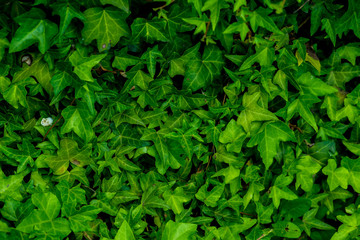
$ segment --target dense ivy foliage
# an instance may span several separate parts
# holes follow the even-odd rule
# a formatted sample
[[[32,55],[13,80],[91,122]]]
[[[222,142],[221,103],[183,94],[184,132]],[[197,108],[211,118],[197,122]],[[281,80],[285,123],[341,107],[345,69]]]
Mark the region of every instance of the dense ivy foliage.
[[[2,0],[0,11],[0,239],[47,239],[127,240],[138,239],[180,240],[201,239],[231,240],[290,239],[360,239],[360,77],[360,3],[356,0],[171,0],[164,2],[148,0],[56,0],[6,1]]]

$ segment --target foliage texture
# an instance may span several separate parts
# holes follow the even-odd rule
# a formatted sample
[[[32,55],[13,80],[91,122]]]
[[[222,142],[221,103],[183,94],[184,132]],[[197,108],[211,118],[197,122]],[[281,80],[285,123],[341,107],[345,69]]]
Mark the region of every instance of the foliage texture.
[[[1,0],[0,8],[0,240],[46,240],[79,239],[122,240],[145,239],[174,240],[229,240],[292,239],[337,240],[360,239],[360,53],[360,4],[356,0],[65,0]]]

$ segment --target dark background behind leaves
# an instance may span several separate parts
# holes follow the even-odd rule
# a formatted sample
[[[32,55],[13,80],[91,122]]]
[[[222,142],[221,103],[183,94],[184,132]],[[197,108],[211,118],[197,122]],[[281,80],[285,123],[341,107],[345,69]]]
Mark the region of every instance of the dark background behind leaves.
[[[159,239],[163,240],[210,239],[358,239],[360,222],[360,125],[359,111],[360,103],[359,66],[360,46],[360,6],[357,0],[342,1],[326,0],[180,0],[163,2],[138,0],[20,1],[2,1],[0,7],[0,239],[122,239]],[[41,126],[41,119],[54,118],[54,126]]]

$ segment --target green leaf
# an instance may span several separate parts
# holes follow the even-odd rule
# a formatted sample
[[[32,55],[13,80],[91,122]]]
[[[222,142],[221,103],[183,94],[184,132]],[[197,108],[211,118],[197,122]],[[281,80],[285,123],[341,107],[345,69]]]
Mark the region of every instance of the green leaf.
[[[53,87],[54,91],[54,94],[57,95],[64,89],[67,87],[72,85],[76,80],[71,73],[69,73],[66,71],[59,71],[52,77],[50,82]]]
[[[144,59],[147,66],[147,68],[152,78],[154,78],[156,69],[156,64],[159,58],[162,59],[163,59],[162,53],[158,50],[158,45],[157,45],[153,48],[148,48],[148,49],[141,57],[141,59]]]
[[[326,29],[325,30],[326,32],[330,38],[334,46],[336,45],[336,33],[335,24],[329,19],[325,18],[321,20],[322,24],[322,30]]]
[[[230,6],[223,0],[206,0],[201,10],[203,12],[207,10],[209,10],[211,14],[210,15],[211,22],[212,26],[212,29],[215,30],[215,29],[220,17],[220,10],[224,8],[228,8]]]
[[[287,187],[293,180],[290,176],[280,175],[275,179],[275,184],[271,187],[271,191],[269,197],[272,198],[275,208],[279,208],[280,203],[281,199],[289,200],[293,200],[298,198],[298,196],[294,193]]]
[[[91,226],[96,219],[101,210],[101,209],[94,206],[88,205],[90,206],[82,206],[80,210],[76,211],[73,215],[69,217],[70,228],[71,228],[73,232],[78,233],[76,232],[91,231],[92,227]]]
[[[80,105],[76,107],[72,106],[70,106],[66,107],[62,112],[62,116],[64,117],[65,121],[65,122],[61,128],[61,133],[64,134],[73,131],[81,138],[87,143],[88,142],[93,138],[94,134],[89,121],[89,116],[87,111],[87,107],[83,104]]]
[[[252,55],[246,59],[243,63],[240,68],[240,71],[245,70],[252,67],[252,65],[256,62],[257,62],[262,66],[270,66],[273,62],[275,59],[274,49],[273,48],[265,47],[264,48],[260,48],[256,50],[256,54]]]
[[[252,147],[258,144],[258,151],[259,151],[266,168],[267,170],[271,166],[274,157],[278,154],[280,141],[290,141],[297,142],[294,134],[288,126],[281,122],[272,122],[265,125],[256,135],[251,138],[247,145],[248,147]]]
[[[129,1],[127,0],[100,0],[100,1],[102,5],[110,4],[121,9],[127,13],[129,13]]]
[[[238,116],[237,123],[241,125],[247,133],[248,131],[249,133],[251,126],[252,122],[257,121],[265,121],[278,120],[276,116],[271,112],[259,106],[257,103],[260,97],[260,92],[257,92],[253,94],[245,93],[244,95],[242,104],[245,108],[245,110],[241,111],[240,115]]]
[[[29,67],[27,64],[23,64],[23,67],[21,71],[17,71],[14,76],[13,81],[13,83],[20,82],[29,77],[34,77],[46,91],[48,93],[51,95],[53,90],[52,87],[50,80],[51,82],[52,75],[47,64],[43,61],[43,56],[39,54],[40,55],[34,55],[32,56],[33,60],[32,59],[32,63]]]
[[[140,41],[138,40],[143,39],[147,42],[151,43],[156,40],[157,41],[167,42],[169,40],[164,30],[166,25],[166,22],[161,20],[162,19],[147,20],[143,18],[138,18],[136,19],[135,19],[131,26],[132,34],[133,41]]]
[[[303,95],[298,98],[289,105],[287,109],[287,116],[286,120],[288,121],[293,117],[295,113],[299,113],[302,118],[308,123],[309,123],[311,127],[315,129],[315,131],[318,131],[318,127],[316,123],[315,118],[309,107],[315,103],[319,102],[319,99],[313,96],[314,95]]]
[[[72,2],[60,2],[50,5],[53,10],[52,14],[60,16],[59,33],[59,35],[64,35],[70,24],[73,19],[76,18],[80,19],[81,21],[85,21],[85,19],[84,15],[80,12],[79,7],[76,3]]]
[[[218,205],[218,201],[224,191],[224,184],[215,186],[209,193],[207,190],[209,186],[209,183],[206,183],[201,187],[195,195],[196,198],[201,201],[204,202],[206,206],[215,207]]]
[[[96,65],[104,58],[105,58],[106,54],[93,55],[89,57],[84,56],[83,57],[79,51],[75,51],[69,58],[71,63],[74,68],[74,72],[80,79],[85,81],[94,82],[94,79],[91,72],[92,68]]]
[[[69,221],[64,218],[56,218],[59,214],[61,205],[59,201],[55,195],[51,193],[34,193],[31,197],[32,203],[38,208],[32,211],[16,228],[18,230],[25,233],[32,233],[34,230],[46,233],[50,235],[57,236],[64,238],[71,232],[69,225]]]
[[[123,87],[121,92],[124,93],[128,92],[129,91],[134,87],[137,86],[141,88],[143,90],[147,90],[150,82],[153,81],[153,78],[141,70],[139,70],[134,73],[134,72],[128,74],[128,79]]]
[[[261,7],[260,7],[253,12],[252,13],[250,19],[250,25],[254,32],[256,32],[259,26],[264,28],[271,32],[279,33],[282,34],[282,33],[274,22],[271,18],[272,17],[267,16],[269,13],[268,9],[265,9]]]
[[[20,51],[29,47],[34,44],[38,42],[39,51],[43,54],[50,48],[51,44],[51,39],[58,33],[58,28],[56,24],[46,19],[44,19],[45,15],[43,11],[37,8],[32,8],[31,11],[22,15],[17,18],[17,22],[20,26],[15,33],[15,34],[11,41],[9,51],[11,53]],[[33,16],[38,16],[34,19]]]
[[[327,83],[330,85],[344,89],[345,84],[360,74],[360,66],[353,66],[348,63],[344,63],[335,67],[328,75],[327,79]]]
[[[191,200],[191,198],[185,195],[183,188],[177,187],[174,192],[169,191],[171,190],[165,192],[163,196],[165,200],[166,204],[167,204],[171,207],[172,211],[176,214],[182,214],[180,213],[184,210],[183,203],[185,203]]]
[[[351,159],[347,157],[344,157],[341,162],[341,166],[348,170],[349,174],[348,179],[348,184],[352,186],[354,190],[358,193],[360,192],[360,164],[358,160],[359,159]]]
[[[135,238],[132,230],[130,226],[126,220],[123,220],[123,221],[116,235],[114,240],[120,240],[124,239],[125,240],[135,240]]]
[[[240,33],[241,40],[244,41],[247,35],[250,30],[247,25],[246,22],[242,21],[238,21],[238,22],[233,23],[227,27],[223,33],[223,34],[227,34]]]
[[[314,208],[304,214],[304,216],[302,220],[305,231],[306,232],[308,236],[310,236],[312,227],[313,228],[323,230],[335,230],[335,228],[330,225],[325,223],[321,221],[316,218],[316,215],[318,211],[318,208]]]
[[[355,65],[356,63],[356,58],[360,56],[360,46],[358,43],[354,43],[352,44],[348,44],[337,49],[336,51],[340,58],[348,60],[352,65]]]
[[[280,221],[272,225],[274,229],[274,232],[275,236],[289,238],[297,238],[301,236],[301,231],[299,227],[293,223],[292,222]]]
[[[207,86],[216,78],[220,75],[220,71],[221,71],[224,64],[223,57],[221,51],[216,47],[211,45],[206,47],[205,48],[202,58],[198,56],[194,59],[190,59],[190,61],[186,64],[186,68],[183,85],[183,89],[190,89],[194,91]]]
[[[56,185],[57,190],[60,192],[62,203],[61,212],[62,216],[64,216],[68,217],[72,215],[76,212],[76,208],[77,204],[86,204],[85,191],[78,186],[71,188],[69,183],[65,181],[61,181],[60,183]]]
[[[298,162],[297,166],[296,164],[296,169],[300,171],[296,174],[296,187],[297,189],[300,185],[303,190],[307,192],[311,191],[314,183],[314,176],[320,171],[321,167],[321,165],[319,164],[309,156],[303,156]]]
[[[334,87],[330,86],[318,78],[316,78],[309,72],[302,74],[297,80],[297,81],[301,87],[301,88],[304,92],[304,94],[312,94],[316,96],[322,96],[338,92],[338,91],[339,90]]]
[[[25,171],[18,174],[14,174],[8,177],[2,176],[0,176],[1,181],[0,182],[0,200],[4,200],[7,198],[11,198],[19,201],[23,200],[23,197],[20,192],[20,188],[23,188],[23,180],[24,176],[28,174],[28,171]]]
[[[92,8],[88,9],[84,12],[84,16],[86,19],[84,22],[84,27],[82,31],[82,35],[84,39],[85,44],[90,44],[95,38],[97,42],[98,51],[101,52],[115,46],[119,41],[121,37],[130,37],[130,30],[128,26],[125,21],[126,15],[116,9],[116,8],[109,7],[104,9],[100,8]]]
[[[359,38],[360,38],[360,30],[359,11],[360,9],[358,4],[356,4],[355,0],[349,0],[349,5],[347,10],[343,16],[337,21],[336,31],[340,38],[342,38],[342,34],[350,30],[353,30],[354,34]]]
[[[241,151],[242,145],[247,135],[246,133],[241,126],[237,124],[235,120],[232,119],[228,124],[223,132],[222,131],[219,138],[219,142],[226,144],[226,148],[229,152],[233,152],[240,153]]]
[[[77,142],[71,139],[65,138],[60,141],[60,148],[58,151],[56,156],[49,156],[46,158],[46,162],[49,166],[54,172],[54,174],[59,175],[63,174],[68,169],[70,162],[80,167],[84,166],[89,164],[89,157],[91,150],[88,146],[79,151]]]
[[[178,240],[191,239],[191,236],[195,234],[197,230],[197,226],[196,224],[186,223],[180,223],[174,222],[171,220],[166,223],[165,228],[162,235],[161,240]]]
[[[327,166],[323,168],[322,172],[326,175],[328,176],[327,181],[328,184],[330,188],[330,191],[333,191],[335,189],[339,186],[343,187],[341,188],[347,189],[348,184],[349,172],[346,168],[342,167],[337,168],[337,165],[335,160],[334,159],[330,159],[328,160],[328,164]]]

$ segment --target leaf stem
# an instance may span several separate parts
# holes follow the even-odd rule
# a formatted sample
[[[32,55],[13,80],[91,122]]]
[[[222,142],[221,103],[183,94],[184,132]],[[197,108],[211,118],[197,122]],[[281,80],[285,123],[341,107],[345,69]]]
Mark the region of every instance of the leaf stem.
[[[294,10],[294,15],[296,13],[304,7],[310,0],[308,0],[300,6],[295,12]]]
[[[157,8],[153,8],[154,11],[157,11],[162,9],[168,6],[174,2],[176,1],[174,0],[172,0],[169,4],[165,3],[165,4]]]
[[[273,229],[272,229],[268,232],[263,234],[258,238],[256,239],[259,240],[265,237],[271,233],[272,231],[273,233]]]

